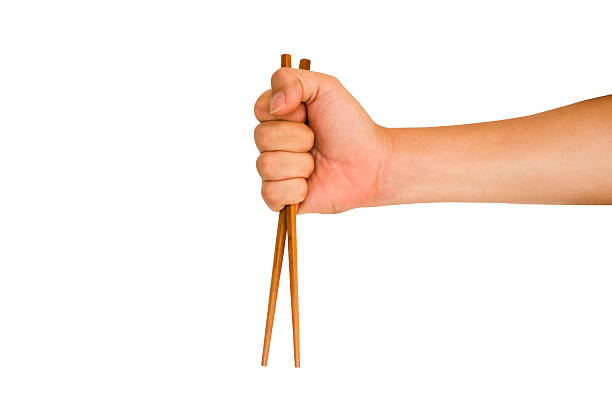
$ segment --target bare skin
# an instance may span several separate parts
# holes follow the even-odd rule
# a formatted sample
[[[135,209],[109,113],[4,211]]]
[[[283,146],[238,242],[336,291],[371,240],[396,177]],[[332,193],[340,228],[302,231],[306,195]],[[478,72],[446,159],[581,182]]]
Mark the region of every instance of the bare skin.
[[[445,127],[393,129],[378,126],[336,78],[318,73],[281,67],[271,78],[272,89],[261,94],[255,105],[255,115],[261,123],[255,129],[255,142],[261,153],[257,160],[257,168],[262,178],[262,196],[271,209],[277,211],[288,204],[299,203],[298,213],[336,213],[359,207],[409,203],[453,201],[558,204],[612,204],[612,96],[601,97],[530,116],[494,122]]]

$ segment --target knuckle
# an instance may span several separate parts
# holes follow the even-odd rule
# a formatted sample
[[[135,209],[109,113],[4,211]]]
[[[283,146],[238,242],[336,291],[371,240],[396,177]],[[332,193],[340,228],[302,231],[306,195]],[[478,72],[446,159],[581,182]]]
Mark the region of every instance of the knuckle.
[[[254,132],[254,140],[257,147],[261,150],[264,145],[265,145],[266,135],[265,127],[263,123],[260,123],[255,127]]]
[[[253,109],[255,117],[257,118],[261,117],[261,113],[263,112],[263,107],[262,98],[260,97],[256,102]]]
[[[291,69],[286,67],[282,67],[277,70],[272,74],[271,78],[271,82],[273,83],[277,82],[281,82],[287,79],[290,75]]]
[[[275,187],[274,183],[270,182],[262,182],[262,196],[264,200],[269,207],[274,210],[275,208],[279,207],[281,200],[278,191],[277,187]]]
[[[265,167],[265,163],[264,161],[265,159],[263,154],[260,154],[257,159],[256,162],[256,168],[260,176],[262,176],[264,175]]]
[[[263,177],[270,175],[271,169],[271,154],[263,152],[258,158],[258,168],[259,174]]]
[[[328,77],[326,79],[329,85],[336,87],[342,87],[342,85],[340,81],[337,77],[329,75],[325,75]]]
[[[262,197],[266,203],[270,204],[272,193],[271,186],[270,182],[262,182],[261,193]]]
[[[261,94],[255,103],[254,108],[254,114],[256,118],[261,121],[265,118],[268,111],[268,105],[267,107],[269,97],[270,89]]]
[[[255,117],[258,118],[260,117],[260,111],[259,102],[257,101],[254,106],[253,108],[253,112]]]

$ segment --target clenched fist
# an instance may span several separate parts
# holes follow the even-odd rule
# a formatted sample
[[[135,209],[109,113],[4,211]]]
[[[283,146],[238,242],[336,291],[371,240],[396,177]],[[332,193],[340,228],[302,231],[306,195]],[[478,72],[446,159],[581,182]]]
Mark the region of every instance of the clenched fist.
[[[308,71],[281,67],[271,78],[272,89],[264,92],[256,102],[255,114],[260,123],[255,130],[255,141],[261,153],[257,161],[257,168],[262,178],[262,196],[271,209],[278,210],[288,204],[299,204],[298,212],[335,213],[358,207],[408,203],[445,201],[574,204],[612,204],[612,96],[601,97],[530,116],[507,120],[466,125],[423,128],[387,128],[376,125],[359,104],[334,77]]]
[[[379,187],[379,178],[387,149],[388,142],[385,137],[383,128],[375,124],[364,110],[335,77],[319,73],[282,67],[271,77],[271,88],[261,95],[255,105],[255,114],[260,123],[254,130],[255,143],[260,152],[256,165],[262,180],[262,196],[271,209],[277,211],[289,204],[299,204],[298,213],[318,212],[323,213],[336,213],[357,207],[374,205]]]

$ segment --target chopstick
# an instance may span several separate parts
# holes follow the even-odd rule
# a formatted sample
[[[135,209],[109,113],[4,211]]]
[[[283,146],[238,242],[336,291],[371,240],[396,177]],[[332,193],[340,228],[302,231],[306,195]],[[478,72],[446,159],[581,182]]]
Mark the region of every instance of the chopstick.
[[[286,234],[286,216],[283,209],[279,214],[276,241],[273,264],[268,306],[262,358],[261,366],[267,366],[268,356],[272,330],[277,299],[281,267],[282,265]]]
[[[279,213],[279,218],[278,222],[270,290],[262,357],[262,366],[267,366],[268,357],[275,311],[286,236],[288,235],[289,272],[291,301],[293,335],[294,355],[294,364],[296,368],[300,367],[299,311],[297,267],[296,211],[298,206],[293,204],[284,207]],[[291,57],[288,53],[281,55],[281,67],[291,67]],[[299,69],[310,70],[310,60],[306,59],[301,59],[299,65]]]

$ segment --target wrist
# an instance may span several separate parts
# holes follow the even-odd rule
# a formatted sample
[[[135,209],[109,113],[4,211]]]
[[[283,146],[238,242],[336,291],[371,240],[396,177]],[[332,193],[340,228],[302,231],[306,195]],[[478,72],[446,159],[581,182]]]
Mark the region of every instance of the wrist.
[[[375,206],[387,205],[447,201],[452,200],[454,191],[459,186],[458,182],[460,177],[458,173],[461,169],[460,158],[455,148],[449,148],[435,128],[382,128],[384,151],[378,181],[378,185]]]
[[[378,175],[376,196],[372,205],[377,206],[410,203],[411,185],[415,183],[413,179],[418,172],[412,167],[416,163],[408,156],[410,151],[409,142],[406,138],[410,136],[408,129],[401,129],[380,127],[380,131],[383,147],[380,167]]]

